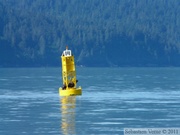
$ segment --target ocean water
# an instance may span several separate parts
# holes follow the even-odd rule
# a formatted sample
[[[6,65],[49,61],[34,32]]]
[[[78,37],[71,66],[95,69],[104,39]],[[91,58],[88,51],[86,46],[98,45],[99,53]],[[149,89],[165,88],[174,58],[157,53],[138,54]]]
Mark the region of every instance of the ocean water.
[[[61,72],[61,68],[0,68],[0,135],[64,135],[123,135],[124,128],[151,128],[180,127],[180,68],[85,68],[77,67],[77,73],[78,85],[82,86],[84,95],[75,97],[59,97],[58,88],[62,85]]]

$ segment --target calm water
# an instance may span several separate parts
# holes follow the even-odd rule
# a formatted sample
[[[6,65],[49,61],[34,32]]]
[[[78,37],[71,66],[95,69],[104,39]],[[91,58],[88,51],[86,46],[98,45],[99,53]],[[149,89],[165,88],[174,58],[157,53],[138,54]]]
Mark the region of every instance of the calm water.
[[[50,135],[48,134],[57,135],[122,135],[124,128],[141,128],[176,127],[180,127],[180,68],[77,68],[78,80],[83,89],[83,95],[78,97],[67,97],[61,98],[58,94],[58,87],[61,86],[61,68],[33,68],[27,69],[23,68],[0,69],[0,135],[19,135],[23,134],[32,135]]]

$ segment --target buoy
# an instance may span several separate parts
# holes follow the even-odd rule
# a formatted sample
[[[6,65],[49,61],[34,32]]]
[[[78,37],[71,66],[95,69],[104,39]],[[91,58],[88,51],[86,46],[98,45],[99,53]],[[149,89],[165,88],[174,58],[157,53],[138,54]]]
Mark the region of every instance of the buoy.
[[[79,86],[78,88],[77,85],[78,80],[76,78],[76,71],[75,67],[74,56],[72,54],[71,50],[68,50],[68,47],[66,47],[66,50],[64,50],[61,57],[62,65],[62,74],[63,86],[59,88],[59,95],[62,96],[73,96],[82,95],[82,88]]]

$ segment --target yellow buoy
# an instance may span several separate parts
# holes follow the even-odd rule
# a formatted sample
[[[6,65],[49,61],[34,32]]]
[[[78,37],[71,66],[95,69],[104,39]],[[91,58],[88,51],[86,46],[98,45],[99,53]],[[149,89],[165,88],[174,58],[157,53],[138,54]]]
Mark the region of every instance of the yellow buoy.
[[[62,73],[63,87],[61,87],[59,88],[59,92],[60,96],[72,96],[81,95],[82,93],[82,88],[80,87],[77,88],[76,85],[77,87],[77,82],[78,82],[76,78],[76,72],[75,68],[74,55],[73,57],[72,53],[70,49],[69,51],[67,46],[66,49],[63,53],[61,57],[62,63]]]

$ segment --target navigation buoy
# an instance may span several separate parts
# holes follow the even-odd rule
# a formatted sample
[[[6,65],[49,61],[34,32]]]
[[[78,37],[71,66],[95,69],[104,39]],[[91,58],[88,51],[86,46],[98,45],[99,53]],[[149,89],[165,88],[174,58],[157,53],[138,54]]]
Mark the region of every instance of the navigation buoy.
[[[72,53],[70,49],[69,51],[67,46],[65,52],[64,50],[61,57],[62,65],[62,74],[63,86],[59,88],[59,95],[62,96],[74,96],[81,95],[82,93],[82,88],[79,86],[78,88],[77,85],[78,80],[76,78],[76,71],[75,67],[74,56],[73,57]]]

